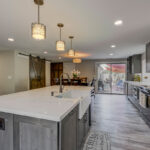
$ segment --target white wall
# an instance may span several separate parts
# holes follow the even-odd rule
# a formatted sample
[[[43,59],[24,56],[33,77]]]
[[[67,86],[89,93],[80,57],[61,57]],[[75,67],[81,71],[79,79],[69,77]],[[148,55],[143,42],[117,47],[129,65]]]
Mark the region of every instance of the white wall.
[[[15,92],[17,92],[29,90],[29,57],[27,56],[25,56],[18,54],[18,51],[15,51]]]
[[[75,64],[71,62],[64,62],[63,65],[63,71],[64,73],[68,73],[70,77],[71,79],[72,77],[72,73],[71,73],[75,68]]]
[[[45,64],[46,74],[45,72],[46,78],[46,86],[50,86],[50,62],[48,61],[47,60]]]
[[[0,51],[0,95],[8,94],[16,92],[28,90],[29,88],[29,57],[20,55],[19,56],[18,51]]]
[[[81,72],[80,76],[83,77],[87,77],[88,82],[92,81],[92,80],[95,76],[95,61],[89,60],[85,61],[84,61],[80,64],[76,64],[76,69],[80,71]]]
[[[14,76],[14,51],[0,51],[0,95],[7,94],[15,92],[14,83],[14,79],[15,81]]]

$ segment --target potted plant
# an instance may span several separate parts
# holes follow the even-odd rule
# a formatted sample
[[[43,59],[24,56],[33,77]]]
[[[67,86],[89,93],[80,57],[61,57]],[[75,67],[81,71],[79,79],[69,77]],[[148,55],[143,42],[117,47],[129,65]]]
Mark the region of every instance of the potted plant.
[[[78,79],[80,74],[80,71],[74,69],[72,72],[73,79]]]

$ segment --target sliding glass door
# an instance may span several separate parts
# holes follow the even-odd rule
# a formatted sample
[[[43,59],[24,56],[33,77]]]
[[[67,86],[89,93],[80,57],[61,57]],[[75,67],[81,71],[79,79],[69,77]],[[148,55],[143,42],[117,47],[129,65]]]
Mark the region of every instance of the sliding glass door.
[[[112,89],[111,85],[112,87],[111,80],[111,64],[100,64],[98,68],[98,92],[103,93],[111,93],[111,87]]]
[[[97,68],[97,82],[98,80],[97,85],[98,83],[97,87],[98,93],[108,93],[112,94],[110,93],[119,94],[124,94],[124,83],[126,76],[126,64],[116,63],[118,64],[112,63],[114,64],[110,63],[105,64],[107,63],[103,64],[99,64]]]

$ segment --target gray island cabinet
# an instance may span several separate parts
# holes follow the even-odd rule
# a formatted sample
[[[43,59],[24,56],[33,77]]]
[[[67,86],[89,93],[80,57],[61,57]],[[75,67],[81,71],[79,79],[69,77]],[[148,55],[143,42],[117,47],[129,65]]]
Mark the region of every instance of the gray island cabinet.
[[[0,113],[0,150],[77,150],[77,139],[78,119],[78,106],[77,106],[60,122],[54,122],[52,121],[23,116],[4,113]]]
[[[49,121],[50,120],[41,119],[30,117],[23,116],[0,112],[0,150],[81,150],[89,130],[89,110],[88,108],[82,119],[78,120],[78,106],[76,106],[61,122]]]
[[[90,115],[91,111],[90,113],[90,107],[89,107],[84,115],[82,119],[78,120],[78,150],[82,150],[87,136],[90,128]]]
[[[0,150],[13,150],[13,116],[12,114],[2,113],[0,111]]]

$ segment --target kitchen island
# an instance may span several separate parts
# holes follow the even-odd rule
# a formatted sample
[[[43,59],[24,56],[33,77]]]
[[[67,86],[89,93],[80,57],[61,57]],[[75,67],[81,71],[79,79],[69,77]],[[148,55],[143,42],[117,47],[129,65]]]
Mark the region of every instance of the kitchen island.
[[[90,95],[90,91],[93,89],[90,87],[65,87],[63,94],[58,93],[59,86],[53,86],[51,87],[43,88],[29,91],[0,96],[0,146],[1,144],[0,150],[80,150],[82,146],[89,129],[89,119]],[[52,90],[55,94],[55,96],[51,96]],[[68,97],[66,93],[71,92]],[[83,132],[81,135],[81,131]]]

